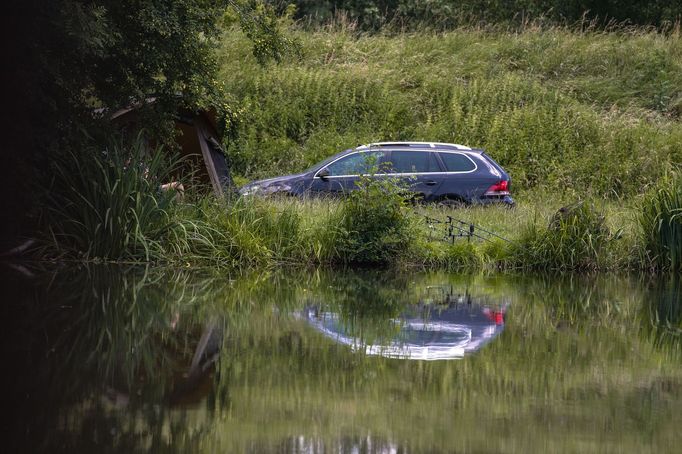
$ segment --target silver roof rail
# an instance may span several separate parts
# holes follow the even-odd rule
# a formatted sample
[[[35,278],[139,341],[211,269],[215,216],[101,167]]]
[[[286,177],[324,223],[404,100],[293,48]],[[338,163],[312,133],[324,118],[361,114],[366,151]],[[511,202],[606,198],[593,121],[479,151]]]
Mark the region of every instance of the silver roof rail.
[[[374,142],[376,143],[371,143],[357,147],[358,149],[362,149],[376,147],[404,146],[421,146],[431,148],[448,148],[460,150],[472,150],[472,148],[467,146],[451,143],[429,142]]]

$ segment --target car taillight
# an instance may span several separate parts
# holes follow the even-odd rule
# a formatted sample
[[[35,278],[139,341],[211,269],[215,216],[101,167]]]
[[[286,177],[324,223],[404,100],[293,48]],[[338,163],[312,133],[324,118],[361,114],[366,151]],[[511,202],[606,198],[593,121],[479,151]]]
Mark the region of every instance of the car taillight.
[[[508,195],[510,194],[509,190],[508,181],[506,180],[502,180],[489,187],[485,194],[486,195]]]

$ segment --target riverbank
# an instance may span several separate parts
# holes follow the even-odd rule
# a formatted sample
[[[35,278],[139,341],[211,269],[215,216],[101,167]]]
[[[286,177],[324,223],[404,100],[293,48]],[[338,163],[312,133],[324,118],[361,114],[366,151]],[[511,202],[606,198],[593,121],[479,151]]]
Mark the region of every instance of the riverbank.
[[[369,189],[346,201],[270,199],[218,200],[189,189],[181,202],[158,192],[155,182],[174,181],[176,172],[157,157],[135,157],[144,166],[127,166],[131,149],[109,149],[104,156],[87,150],[86,158],[72,157],[73,162],[57,163],[56,179],[42,218],[46,230],[36,257],[82,261],[120,261],[240,269],[292,265],[387,266],[455,269],[502,269],[576,271],[679,269],[682,261],[680,219],[675,213],[682,203],[677,184],[666,179],[682,161],[682,65],[682,41],[678,32],[623,27],[600,31],[531,25],[521,30],[469,27],[442,33],[378,33],[369,35],[338,25],[313,31],[294,29],[292,35],[301,47],[301,58],[262,67],[252,55],[247,38],[237,29],[224,30],[219,57],[228,113],[224,123],[225,145],[236,183],[298,171],[342,149],[377,140],[426,140],[462,143],[485,148],[511,175],[516,208],[467,208],[452,210],[434,206],[413,206],[395,192]],[[505,239],[445,238],[449,226],[425,218],[447,222],[450,215],[467,231],[469,223],[498,234]],[[570,207],[569,216],[554,217],[561,207]],[[651,201],[656,193],[669,195],[655,203]]]
[[[194,256],[196,263],[221,261],[230,256],[233,265],[251,267],[271,267],[284,264],[297,265],[356,265],[458,270],[527,270],[582,271],[649,270],[654,266],[641,239],[636,202],[627,203],[584,201],[576,203],[558,199],[534,200],[535,194],[527,194],[520,197],[514,210],[503,207],[469,207],[455,209],[434,205],[413,205],[407,202],[398,209],[401,227],[398,232],[394,227],[396,213],[380,213],[366,222],[367,213],[348,210],[348,202],[322,199],[294,200],[286,198],[242,200],[226,209],[218,202],[204,202],[199,208],[188,206],[179,210],[187,215],[190,210],[217,235],[211,239],[212,253]],[[557,221],[557,211],[563,207],[571,207],[571,214]],[[367,203],[367,212],[383,202]],[[472,223],[474,227],[473,236],[468,236]]]
[[[167,181],[174,168],[162,159],[162,150],[149,157],[140,156],[140,166],[121,166],[115,156],[126,156],[126,150],[113,148],[103,155],[90,155],[87,160],[67,159],[54,175],[63,181],[50,194],[52,204],[45,213],[46,233],[31,251],[37,259],[78,261],[151,263],[186,267],[209,266],[231,269],[271,268],[283,265],[309,266],[322,265],[341,266],[416,267],[453,270],[507,269],[555,271],[668,270],[679,271],[682,267],[682,218],[682,174],[670,173],[643,195],[617,201],[553,196],[538,189],[515,192],[516,207],[489,206],[449,207],[414,203],[405,182],[387,178],[360,177],[356,189],[342,199],[275,197],[214,197],[191,191],[181,194],[159,190],[156,181]]]
[[[464,207],[455,209],[436,205],[415,205],[400,199],[358,194],[356,203],[347,200],[287,198],[220,200],[211,197],[193,201],[188,200],[159,208],[158,218],[150,226],[135,218],[137,224],[123,223],[133,230],[125,241],[116,242],[110,238],[117,232],[80,232],[112,246],[108,255],[98,255],[96,250],[82,251],[79,243],[47,240],[39,252],[48,258],[103,262],[119,261],[188,267],[211,266],[232,269],[274,268],[279,266],[354,265],[387,267],[462,270],[494,270],[499,269],[577,271],[651,270],[654,265],[647,252],[638,224],[639,202],[587,201],[578,202],[542,196],[529,192],[517,197],[517,207]],[[557,210],[568,206],[571,211],[565,218],[557,219]],[[471,223],[474,227],[473,236],[468,236]]]

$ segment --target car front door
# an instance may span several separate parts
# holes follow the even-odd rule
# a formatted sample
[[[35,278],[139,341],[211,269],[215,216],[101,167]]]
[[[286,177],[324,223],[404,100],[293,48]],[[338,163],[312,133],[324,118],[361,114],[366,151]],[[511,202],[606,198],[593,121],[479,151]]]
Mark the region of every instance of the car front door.
[[[320,195],[327,194],[340,196],[356,189],[356,184],[360,175],[374,174],[383,160],[384,156],[384,151],[361,151],[350,153],[334,161],[316,172],[310,189],[312,193]]]

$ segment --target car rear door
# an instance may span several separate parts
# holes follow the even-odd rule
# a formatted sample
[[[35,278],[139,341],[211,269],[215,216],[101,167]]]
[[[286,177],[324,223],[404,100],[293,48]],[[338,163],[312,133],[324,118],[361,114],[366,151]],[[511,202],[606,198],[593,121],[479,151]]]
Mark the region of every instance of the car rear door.
[[[489,172],[480,168],[480,160],[475,156],[470,156],[465,153],[454,151],[439,151],[438,155],[444,166],[447,174],[443,184],[440,190],[440,194],[449,197],[456,196],[467,202],[475,201],[492,183],[495,178],[491,176]]]
[[[422,150],[391,150],[390,155],[386,158],[389,163],[387,166],[391,175],[395,177],[399,177],[409,188],[412,192],[416,193],[418,197],[428,201],[433,199],[437,193],[446,176],[440,164],[435,155],[432,151]]]

